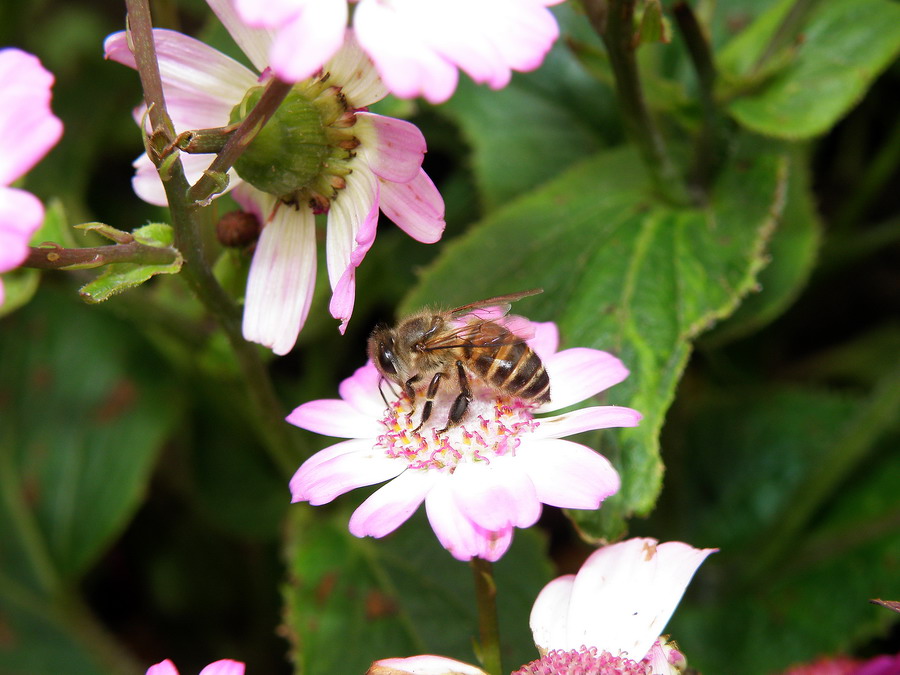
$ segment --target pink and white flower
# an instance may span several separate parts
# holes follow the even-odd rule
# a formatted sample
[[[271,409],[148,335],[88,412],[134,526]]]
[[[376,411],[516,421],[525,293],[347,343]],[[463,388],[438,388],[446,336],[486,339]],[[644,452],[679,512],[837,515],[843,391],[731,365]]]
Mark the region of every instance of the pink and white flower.
[[[317,186],[330,180],[335,192],[329,197],[302,201],[262,192],[231,170],[229,186],[238,202],[261,219],[262,231],[252,262],[246,289],[243,332],[246,339],[266,345],[279,355],[291,351],[307,316],[312,299],[316,273],[315,213],[328,211],[326,245],[327,270],[333,293],[329,309],[344,331],[354,306],[356,270],[375,239],[379,209],[409,235],[425,244],[439,241],[444,229],[444,203],[438,191],[421,167],[427,145],[419,129],[407,122],[366,112],[365,108],[388,93],[350,31],[339,49],[310,82],[296,85],[317,92],[333,90],[348,110],[337,122],[345,142],[352,133],[352,150],[335,149],[342,157],[327,163],[340,166],[340,176],[319,175]],[[225,126],[247,93],[272,75],[267,61],[273,38],[269,31],[249,28],[238,19],[229,0],[207,0],[210,6],[258,71],[251,70],[205,44],[178,32],[156,29],[154,33],[168,109],[178,131]],[[153,164],[144,153],[135,163],[134,190],[149,203],[166,205],[166,197]],[[105,44],[106,57],[132,67],[136,65],[124,32],[109,35]],[[184,155],[182,159],[188,179],[194,182],[210,164],[208,155]],[[142,108],[134,116],[140,121]]]
[[[0,273],[9,271],[19,266],[26,258],[30,238],[44,221],[44,206],[32,193],[9,186],[28,172],[58,141],[62,135],[63,124],[50,110],[51,90],[55,77],[42,66],[37,57],[15,48],[0,49],[0,160]],[[3,284],[0,280],[0,306],[4,301]]]
[[[565,663],[569,660],[614,658],[636,664],[649,664],[652,669],[633,672],[668,675],[681,672],[685,659],[675,647],[666,644],[661,634],[698,567],[714,549],[697,549],[680,542],[658,543],[654,538],[635,538],[601,548],[589,556],[576,575],[562,576],[549,583],[540,593],[532,609],[530,623],[536,644],[543,655],[541,662]],[[526,675],[545,671],[525,667],[519,673]]]
[[[422,96],[434,104],[446,101],[456,89],[459,68],[476,81],[498,89],[508,85],[512,71],[531,71],[540,65],[559,33],[558,24],[547,7],[563,0],[359,0],[355,3],[352,25],[364,50],[372,58],[379,73],[391,92],[403,98]],[[250,27],[273,29],[275,36],[270,52],[271,64],[278,76],[287,81],[296,81],[311,75],[336,52],[341,43],[349,12],[347,0],[235,0],[237,11]]]
[[[209,664],[200,671],[199,675],[244,675],[245,669],[245,663],[227,659],[223,659]],[[152,666],[146,671],[146,675],[179,675],[179,672],[171,660],[167,659]]]
[[[320,451],[302,465],[290,482],[293,500],[321,505],[352,489],[388,481],[357,508],[349,521],[350,532],[357,536],[384,537],[405,522],[424,501],[428,518],[441,544],[459,561],[478,557],[495,562],[509,548],[514,527],[530,527],[538,520],[543,504],[572,509],[594,509],[620,488],[619,476],[608,460],[588,447],[561,438],[569,435],[599,428],[636,426],[642,416],[635,410],[617,406],[593,406],[551,416],[535,416],[573,405],[625,379],[629,373],[619,359],[597,349],[576,348],[557,351],[559,333],[553,323],[534,324],[534,337],[527,342],[543,361],[551,382],[551,401],[539,407],[499,393],[473,379],[471,383],[473,399],[460,425],[442,432],[455,391],[439,392],[429,421],[419,429],[419,417],[405,393],[388,395],[388,409],[380,391],[381,377],[370,361],[339,386],[341,399],[317,400],[299,406],[287,418],[290,423],[318,433],[350,439]]]
[[[616,675],[677,675],[687,666],[683,655],[660,635],[698,567],[714,549],[697,549],[680,542],[659,543],[653,538],[635,538],[598,549],[585,562],[577,574],[562,576],[549,583],[538,596],[532,610],[530,623],[541,658],[520,668],[512,675],[536,675],[574,673]],[[443,657],[422,655],[413,657],[387,659],[374,662],[367,675],[451,675],[458,673],[485,675],[479,668]]]

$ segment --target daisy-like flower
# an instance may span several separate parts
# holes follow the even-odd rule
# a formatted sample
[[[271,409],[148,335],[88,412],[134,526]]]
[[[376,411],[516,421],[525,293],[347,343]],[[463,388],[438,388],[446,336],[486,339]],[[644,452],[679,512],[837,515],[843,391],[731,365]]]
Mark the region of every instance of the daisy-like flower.
[[[559,33],[558,24],[547,7],[563,0],[358,0],[354,5],[352,23],[362,47],[375,63],[379,73],[391,92],[403,98],[422,96],[434,104],[446,101],[455,90],[460,68],[476,81],[498,89],[508,85],[512,71],[531,71],[540,65]],[[275,38],[270,51],[271,64],[278,76],[287,81],[298,81],[315,72],[340,46],[348,20],[348,0],[235,0],[237,10],[248,26],[275,30]]]
[[[37,57],[15,48],[0,49],[0,246],[0,273],[9,271],[19,266],[27,257],[29,239],[44,221],[44,206],[32,193],[9,186],[25,174],[58,142],[63,130],[62,122],[50,110],[51,88],[55,77],[43,67]],[[0,280],[0,306],[4,301],[3,284]]]
[[[244,663],[227,659],[223,659],[209,664],[200,671],[199,675],[244,675],[245,669]],[[179,675],[179,672],[171,660],[167,659],[152,666],[146,671],[146,675]]]
[[[660,635],[698,567],[714,549],[697,549],[680,542],[659,543],[651,538],[637,538],[600,548],[587,559],[577,574],[559,577],[544,587],[533,606],[530,623],[541,658],[522,667],[511,675],[676,675],[685,669],[686,661],[677,648]],[[442,657],[425,655],[376,661],[368,671],[370,675],[484,675],[479,668]]]
[[[589,407],[553,416],[537,416],[575,404],[625,379],[629,373],[618,358],[595,349],[575,348],[557,352],[558,332],[554,323],[533,324],[534,337],[527,342],[542,360],[550,379],[551,402],[537,406],[497,392],[471,377],[472,399],[460,424],[443,431],[456,391],[439,391],[429,420],[420,428],[420,412],[404,393],[392,394],[384,387],[388,408],[382,396],[381,376],[370,361],[339,386],[340,400],[317,400],[299,406],[286,418],[294,425],[326,435],[349,438],[310,457],[295,474],[290,484],[294,502],[306,501],[319,506],[354,488],[389,481],[361,504],[350,518],[349,529],[356,536],[384,537],[406,521],[424,500],[429,521],[442,545],[459,561],[478,557],[495,562],[510,546],[513,527],[529,527],[538,520],[543,504],[573,509],[595,509],[621,486],[618,474],[607,459],[590,448],[561,438],[591,429],[636,426],[642,415],[629,408],[614,406]]]
[[[355,272],[375,238],[379,209],[409,235],[426,244],[439,240],[444,230],[444,200],[421,167],[426,147],[421,131],[408,122],[369,113],[364,108],[385,96],[387,91],[350,31],[338,52],[310,79],[296,84],[277,112],[229,172],[229,188],[242,207],[258,216],[263,227],[252,261],[246,289],[243,332],[246,339],[266,345],[279,355],[290,351],[307,316],[312,297],[316,271],[315,214],[327,212],[326,256],[329,279],[333,292],[329,311],[340,320],[342,333],[351,315],[355,294]],[[254,72],[202,42],[173,31],[155,29],[154,34],[168,109],[178,131],[220,127],[240,121],[260,97],[264,83],[271,75],[267,60],[272,37],[269,31],[250,29],[238,19],[229,0],[208,0],[209,5],[259,72]],[[165,206],[166,198],[155,168],[145,153],[135,163],[134,191],[148,202]],[[124,31],[106,38],[105,57],[135,68],[135,62]],[[182,158],[189,181],[197,180],[211,161],[207,155],[186,155]],[[134,116],[139,122],[144,112],[137,110]]]

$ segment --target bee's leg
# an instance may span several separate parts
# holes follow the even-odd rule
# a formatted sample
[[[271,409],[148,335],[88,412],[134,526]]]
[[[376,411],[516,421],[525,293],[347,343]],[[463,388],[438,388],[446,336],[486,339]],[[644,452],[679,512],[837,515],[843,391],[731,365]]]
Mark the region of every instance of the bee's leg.
[[[447,425],[438,432],[440,433],[444,432],[460,423],[466,412],[469,404],[472,400],[472,396],[465,370],[461,361],[456,362],[459,381],[460,392],[453,402],[450,408]]]
[[[417,374],[411,377],[405,382],[404,387],[404,391],[409,399],[412,407],[411,412],[415,410],[415,391],[413,385],[421,379],[421,375]]]
[[[433,401],[438,391],[440,380],[445,374],[441,372],[437,372],[433,377],[426,392],[426,400],[424,404],[420,424],[416,427],[415,431],[418,431],[430,417],[433,406]]]
[[[378,384],[379,392],[385,404],[386,408],[390,409],[390,405],[386,397],[383,392],[382,385],[387,380],[383,377],[381,377]],[[396,393],[390,385],[390,382],[389,387],[394,395],[396,395]]]

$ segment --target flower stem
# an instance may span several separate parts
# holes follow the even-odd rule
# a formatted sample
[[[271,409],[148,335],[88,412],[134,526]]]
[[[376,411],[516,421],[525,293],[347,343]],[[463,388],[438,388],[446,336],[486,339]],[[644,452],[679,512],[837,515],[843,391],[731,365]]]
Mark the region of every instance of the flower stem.
[[[148,154],[159,170],[170,208],[176,247],[184,257],[182,272],[188,284],[209,312],[215,317],[226,334],[248,386],[251,403],[254,409],[257,430],[274,462],[287,475],[291,475],[298,463],[284,419],[285,414],[256,347],[242,339],[240,312],[215,279],[204,257],[200,236],[200,210],[188,194],[190,187],[179,158],[164,157],[165,151],[177,140],[174,126],[167,112],[153,36],[148,0],[126,0],[129,30],[152,130],[148,143]]]
[[[775,55],[784,47],[794,40],[799,29],[803,22],[819,0],[796,0],[790,8],[750,71],[756,73],[765,65],[767,61]]]
[[[651,116],[645,99],[637,65],[634,20],[636,0],[582,0],[589,19],[606,46],[615,78],[619,104],[625,126],[636,143],[656,189],[666,199],[674,203],[683,204],[688,202],[686,189],[679,171],[668,154],[663,136]]]
[[[222,149],[200,179],[189,189],[188,198],[193,201],[202,204],[218,191],[220,183],[217,177],[223,175],[229,170],[266,123],[270,119],[293,86],[272,76],[267,83],[264,91],[258,102],[230,136]]]
[[[92,268],[114,263],[132,263],[148,265],[167,265],[176,262],[179,253],[171,247],[159,247],[146,245],[136,241],[128,243],[96,247],[74,248],[64,248],[54,245],[50,246],[30,247],[28,255],[22,266],[43,269],[79,269]]]
[[[496,601],[496,587],[493,575],[493,567],[491,562],[476,557],[471,560],[471,565],[473,570],[479,619],[480,647],[480,657],[485,671],[490,675],[501,675],[501,658]]]
[[[702,117],[700,130],[696,140],[693,160],[689,175],[692,190],[704,199],[719,162],[718,134],[721,123],[715,99],[714,90],[717,73],[709,40],[690,4],[683,0],[679,0],[672,9],[676,23],[688,49],[690,57],[698,78],[698,91]]]

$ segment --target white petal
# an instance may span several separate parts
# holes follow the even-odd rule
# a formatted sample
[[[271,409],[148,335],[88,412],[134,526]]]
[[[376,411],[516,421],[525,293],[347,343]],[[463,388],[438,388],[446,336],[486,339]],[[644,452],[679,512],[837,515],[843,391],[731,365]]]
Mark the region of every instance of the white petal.
[[[636,538],[601,548],[590,556],[576,576],[568,617],[567,644],[551,646],[573,649],[585,644],[614,654],[625,653],[633,660],[641,660],[665,627],[695,571],[713,549],[699,550],[680,542],[657,544],[656,540]]]
[[[637,426],[642,418],[642,414],[630,408],[619,406],[595,406],[573,410],[568,413],[547,417],[537,418],[539,425],[531,434],[531,438],[559,438],[596,429],[620,427],[632,427]]]
[[[269,64],[269,53],[273,40],[273,33],[267,29],[253,28],[243,21],[232,4],[232,0],[207,0],[207,3],[225,27],[228,32],[258,71],[262,73]]]
[[[347,177],[346,188],[340,191],[329,210],[326,240],[326,259],[330,282],[333,290],[347,268],[352,264],[354,252],[362,248],[367,251],[374,238],[379,190],[374,174],[361,162],[354,166],[353,173]]]
[[[388,93],[387,88],[380,78],[371,60],[361,47],[352,29],[348,29],[343,44],[331,60],[325,65],[324,70],[332,75],[333,81],[340,84],[342,92],[347,98],[350,105],[355,109],[364,108],[383,99]]]
[[[437,478],[434,472],[408,469],[375,492],[356,509],[349,522],[349,531],[356,537],[370,536],[380,538],[392,532],[409,519],[422,503]]]
[[[357,123],[354,128],[354,133],[361,142],[358,153],[367,163],[376,176],[383,180],[402,183],[407,183],[418,176],[427,147],[424,136],[417,126],[407,121],[365,112],[356,113]]]
[[[566,642],[566,636],[569,604],[574,583],[575,575],[571,574],[556,578],[543,588],[536,599],[531,612],[529,622],[533,635],[535,645],[544,651],[549,651]]]
[[[281,25],[275,35],[275,39],[270,52],[270,65],[279,78],[287,82],[296,82],[308,78],[321,69],[325,64],[338,50],[344,39],[347,21],[347,3],[343,0],[312,0],[305,3],[299,13],[291,20]]]
[[[429,655],[420,655],[411,657],[382,659],[374,662],[365,675],[487,675],[480,669],[471,665],[441,656]]]
[[[557,410],[579,402],[624,380],[630,373],[621,360],[611,354],[598,350],[586,348],[573,348],[561,351],[543,359],[551,384],[551,401],[540,408],[541,412]]]
[[[552,439],[548,440],[523,442],[517,450],[517,459],[532,481],[538,499],[543,503],[562,508],[585,509],[597,509],[603,500],[617,492],[620,487],[619,475],[606,458],[585,446],[568,441]]]
[[[536,495],[534,486],[525,471],[518,465],[517,458],[507,457],[496,457],[489,463],[466,463],[458,466],[451,480],[454,497],[462,512],[471,520],[485,530],[498,531],[510,526],[529,527],[537,521],[541,512],[541,504]]]
[[[457,560],[466,561],[478,555],[482,548],[478,533],[474,525],[460,510],[453,496],[450,484],[450,476],[441,475],[427,495],[425,502],[428,519],[439,541]]]
[[[315,506],[330,502],[338,496],[356,488],[383,482],[394,478],[406,470],[408,463],[404,460],[385,457],[383,449],[373,447],[372,441],[366,450],[360,440],[358,449],[351,452],[336,454],[327,460],[305,463],[296,472],[290,482],[293,502],[306,501]]]
[[[243,321],[243,334],[246,339],[270,347],[276,354],[283,355],[292,349],[308,313],[314,288],[316,266],[315,221],[311,211],[305,208],[298,209],[279,203],[274,206],[274,213],[264,225],[252,262],[248,278]],[[267,196],[267,203],[275,203],[274,197]]]
[[[319,399],[302,404],[293,410],[285,419],[291,424],[323,435],[341,438],[366,438],[373,439],[384,431],[377,417],[369,416],[364,414],[344,400],[334,399]]]

